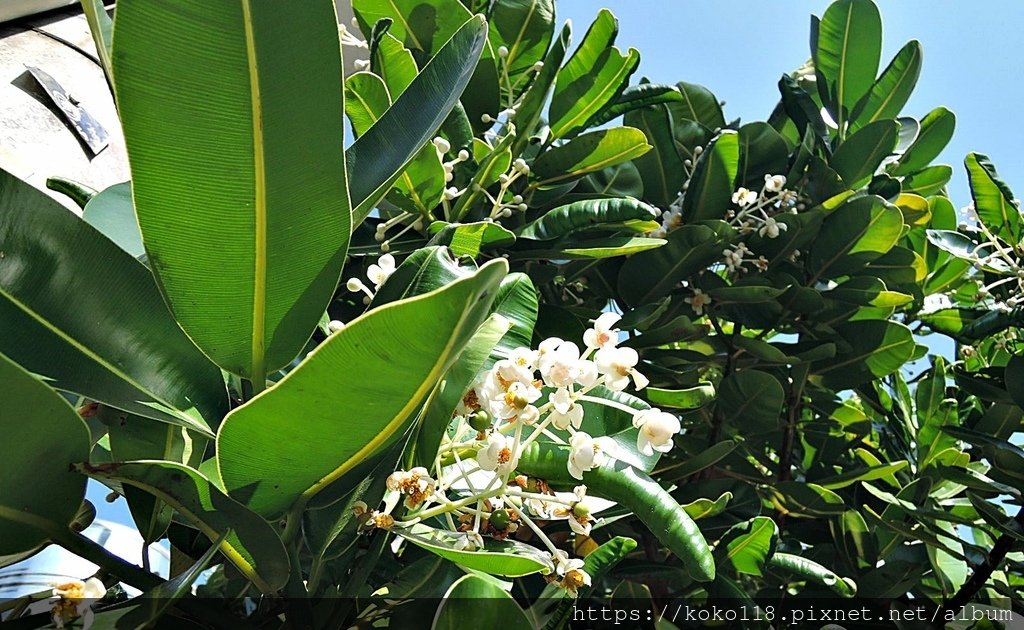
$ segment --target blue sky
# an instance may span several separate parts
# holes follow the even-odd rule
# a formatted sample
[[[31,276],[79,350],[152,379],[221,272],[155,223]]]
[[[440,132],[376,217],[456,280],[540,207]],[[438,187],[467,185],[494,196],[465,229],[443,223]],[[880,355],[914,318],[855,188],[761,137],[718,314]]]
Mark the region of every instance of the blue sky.
[[[809,56],[808,34],[811,13],[821,16],[830,2],[822,0],[556,0],[559,22],[572,19],[574,44],[579,42],[599,8],[608,7],[620,19],[619,47],[636,47],[641,53],[641,66],[633,81],[644,75],[656,82],[674,83],[679,80],[702,84],[726,102],[726,119],[765,120],[778,100],[776,84],[781,74],[800,66]],[[903,113],[920,119],[935,106],[944,105],[957,114],[957,132],[940,161],[954,166],[951,194],[956,207],[967,205],[969,193],[962,163],[968,151],[987,153],[994,161],[1002,177],[1020,196],[1024,196],[1024,162],[1017,157],[1024,135],[1021,121],[1009,122],[1021,113],[1022,88],[1018,73],[1024,64],[1024,50],[1018,45],[1020,24],[1024,23],[1024,2],[1013,0],[958,1],[954,0],[876,0],[882,13],[884,36],[882,68],[908,39],[919,39],[924,49],[924,63],[917,89]]]

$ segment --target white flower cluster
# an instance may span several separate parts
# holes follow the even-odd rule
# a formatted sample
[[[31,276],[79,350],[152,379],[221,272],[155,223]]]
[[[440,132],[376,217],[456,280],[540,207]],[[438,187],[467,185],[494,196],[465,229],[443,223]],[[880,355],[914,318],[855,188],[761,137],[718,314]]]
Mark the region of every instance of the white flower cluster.
[[[60,629],[75,623],[78,628],[76,620],[81,620],[81,627],[87,629],[93,625],[94,617],[92,605],[105,596],[107,589],[103,582],[94,576],[84,581],[75,579],[65,582],[51,584],[52,589],[50,598],[39,600],[29,605],[26,610],[27,615],[49,613],[53,627]]]
[[[347,280],[346,286],[349,291],[355,293],[363,292],[364,296],[363,300],[364,304],[369,304],[375,294],[396,269],[396,262],[394,257],[390,254],[383,254],[378,259],[376,263],[369,265],[367,272],[367,278],[374,285],[372,290],[357,277],[353,277]]]
[[[452,544],[463,551],[483,548],[485,537],[502,539],[522,527],[529,527],[549,551],[553,570],[548,579],[573,594],[591,581],[581,560],[571,558],[555,546],[533,520],[565,519],[573,532],[588,536],[595,521],[593,506],[585,485],[578,485],[572,493],[555,493],[544,481],[515,474],[521,458],[531,444],[540,437],[567,449],[566,469],[577,480],[616,457],[618,446],[610,436],[592,435],[583,430],[586,404],[603,404],[631,414],[633,427],[637,428],[637,450],[647,456],[672,449],[674,436],[682,430],[678,417],[655,409],[637,410],[618,401],[588,394],[598,386],[620,392],[630,386],[642,390],[649,382],[637,368],[640,358],[635,350],[620,346],[621,332],[617,327],[620,315],[605,312],[584,333],[582,348],[574,342],[556,338],[545,339],[536,349],[518,347],[476,379],[463,398],[431,470],[423,467],[397,471],[388,477],[384,511],[370,511],[364,504],[356,507],[362,526],[382,528],[403,527],[432,518],[444,518],[455,537]],[[410,513],[407,521],[397,521],[389,515],[402,497]]]

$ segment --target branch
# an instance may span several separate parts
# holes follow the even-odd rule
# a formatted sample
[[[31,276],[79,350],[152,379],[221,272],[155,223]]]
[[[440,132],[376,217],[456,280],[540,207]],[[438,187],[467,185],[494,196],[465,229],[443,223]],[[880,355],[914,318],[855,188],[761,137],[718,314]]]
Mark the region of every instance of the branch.
[[[942,620],[947,618],[951,612],[954,617],[966,604],[970,602],[985,585],[993,573],[1003,562],[1005,557],[1012,547],[1015,539],[1008,534],[1004,534],[999,537],[983,563],[976,568],[974,572],[953,597],[945,603],[936,616],[938,627],[944,627]],[[1024,528],[1024,507],[1021,507],[1013,520]]]

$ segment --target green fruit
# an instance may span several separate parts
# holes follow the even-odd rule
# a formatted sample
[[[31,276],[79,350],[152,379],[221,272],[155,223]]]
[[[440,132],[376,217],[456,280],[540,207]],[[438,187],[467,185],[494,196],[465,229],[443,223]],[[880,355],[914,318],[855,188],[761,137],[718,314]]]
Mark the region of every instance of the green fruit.
[[[479,431],[483,431],[491,427],[491,417],[486,411],[478,410],[469,415],[468,418],[469,425],[475,430]]]
[[[506,530],[510,523],[510,518],[506,509],[500,509],[494,511],[490,516],[489,521],[492,527],[497,530]]]

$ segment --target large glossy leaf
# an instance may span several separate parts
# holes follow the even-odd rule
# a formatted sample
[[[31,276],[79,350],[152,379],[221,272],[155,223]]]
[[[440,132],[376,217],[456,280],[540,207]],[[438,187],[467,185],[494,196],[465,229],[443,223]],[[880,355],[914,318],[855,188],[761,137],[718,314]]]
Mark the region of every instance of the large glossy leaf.
[[[387,198],[405,210],[426,215],[440,202],[445,186],[445,173],[437,151],[432,144],[426,144],[408,164],[394,183],[394,190]],[[357,137],[361,136],[379,121],[392,104],[392,97],[383,79],[372,73],[361,72],[351,75],[345,82],[345,108]]]
[[[999,177],[994,166],[987,156],[972,152],[967,155],[965,161],[976,212],[980,221],[994,234],[1006,240],[1012,245],[1016,245],[1021,236],[1021,218],[1020,211],[1015,204],[1013,194],[1008,187]]]
[[[555,16],[555,7],[554,0],[502,0],[495,3],[489,17],[490,30],[489,38],[494,49],[505,46],[508,51],[507,56],[502,61],[509,76],[514,77],[527,70],[544,57],[552,38]]]
[[[880,257],[891,249],[900,237],[903,226],[902,212],[875,195],[857,198],[841,206],[826,217],[817,238],[811,246],[809,265],[816,278],[830,278],[849,273]]]
[[[683,96],[675,86],[670,85],[646,83],[643,82],[637,85],[627,87],[614,102],[608,105],[591,121],[591,125],[601,125],[631,111],[653,105],[683,101]]]
[[[318,0],[288,6],[247,1],[227,4],[190,0],[174,3],[127,3],[117,9],[115,70],[118,101],[133,178],[133,197],[150,264],[179,323],[200,348],[224,369],[255,381],[261,390],[266,374],[291,362],[304,346],[337,286],[351,226],[345,177],[341,54],[333,2]]]
[[[96,479],[116,481],[142,489],[171,506],[183,517],[214,542],[223,537],[220,548],[224,556],[263,592],[271,593],[283,587],[289,575],[289,560],[283,544],[275,529],[261,517],[227,495],[198,471],[179,463],[155,460],[93,464],[77,464],[76,469]]]
[[[218,466],[225,485],[230,493],[266,517],[279,515],[298,502],[304,502],[404,433],[424,400],[488,314],[496,290],[507,269],[507,262],[493,261],[472,276],[458,280],[433,292],[373,309],[322,343],[295,369],[271,389],[230,413],[218,433]]]
[[[558,74],[549,111],[551,134],[556,138],[571,136],[585,128],[588,122],[621,93],[640,60],[639,52],[631,47],[624,55],[614,44],[619,25],[613,14],[606,9],[601,9],[577,50]]]
[[[34,376],[0,353],[0,396],[4,411],[0,425],[4,436],[0,450],[5,472],[0,478],[0,557],[32,551],[48,539],[45,529],[52,527],[64,528],[74,519],[85,494],[85,478],[71,471],[70,465],[88,459],[90,446],[89,430],[71,406],[59,395]]]
[[[830,165],[840,176],[849,188],[855,189],[866,183],[884,159],[892,153],[897,143],[900,124],[894,120],[880,120],[865,126],[850,136],[834,153]]]
[[[703,220],[723,219],[731,201],[739,163],[739,137],[735,131],[725,131],[709,145],[696,162],[682,206],[683,222],[690,223]]]
[[[725,119],[720,102],[711,91],[702,86],[679,81],[676,85],[683,97],[681,101],[669,105],[673,118],[679,120],[690,120],[698,123],[709,129],[714,130],[725,127]]]
[[[640,157],[635,162],[643,182],[643,190],[646,199],[664,208],[668,207],[676,198],[683,184],[686,174],[683,160],[675,141],[672,122],[666,107],[662,105],[654,105],[628,112],[623,119],[626,124],[643,131],[652,150]]]
[[[541,217],[523,228],[519,233],[519,237],[536,240],[552,240],[579,231],[594,228],[612,229],[628,222],[637,222],[648,223],[658,218],[657,208],[631,198],[613,198],[578,201],[552,209]]]
[[[147,268],[47,195],[0,170],[0,242],[4,251],[0,259],[0,329],[17,332],[0,335],[0,350],[34,373],[47,377],[53,386],[139,414],[190,427],[212,436],[209,424],[216,424],[227,409],[227,397],[220,371],[202,355],[172,319]]]
[[[684,225],[668,234],[666,246],[651,252],[629,258],[620,271],[618,283],[620,293],[629,303],[636,306],[652,302],[666,295],[670,289],[689,276],[709,264],[721,258],[723,248],[734,232],[723,222],[709,223],[705,225]]]
[[[871,88],[876,78],[880,60],[882,41],[882,26],[878,9],[872,0],[839,0],[830,5],[812,33],[812,54],[816,70],[819,75],[819,88],[842,134],[849,119],[849,115],[855,105]]]
[[[532,169],[541,186],[559,184],[576,179],[588,173],[634,159],[648,152],[651,147],[647,144],[645,134],[639,130],[629,127],[617,127],[611,129],[596,131],[581,135],[560,146],[546,151],[535,160]]]
[[[456,581],[445,594],[438,609],[431,630],[463,630],[468,623],[479,628],[508,628],[512,630],[530,630],[535,628],[514,598],[508,593],[493,582],[476,575],[468,574]],[[487,603],[481,607],[481,602]]]
[[[724,378],[718,389],[718,410],[725,422],[735,431],[741,435],[750,433],[770,431],[777,427],[785,398],[784,390],[779,380],[767,373],[757,370],[742,370],[731,374]]]
[[[914,355],[915,343],[910,329],[899,323],[880,320],[852,321],[838,329],[839,334],[849,345],[849,349],[840,353],[834,358],[815,363],[815,372],[821,375],[825,386],[840,389],[850,389],[869,380],[888,375],[897,370]]]
[[[481,17],[474,17],[458,29],[451,38],[431,59],[412,83],[370,129],[345,151],[352,211],[353,226],[361,223],[401,175],[407,165],[434,135],[458,101],[459,96],[467,86],[486,42],[486,24]]]
[[[743,125],[739,130],[740,159],[738,165],[736,183],[758,191],[764,184],[764,175],[783,175],[788,171],[789,149],[785,138],[771,126],[762,122],[754,122]]]
[[[553,572],[554,568],[550,556],[533,546],[511,541],[486,541],[484,550],[466,550],[457,548],[458,541],[464,538],[464,534],[438,529],[419,523],[403,529],[392,530],[404,539],[443,558],[465,567],[490,574],[508,577],[518,577],[537,573],[546,574]]]
[[[851,119],[851,131],[879,120],[897,117],[913,92],[920,73],[922,61],[922,50],[919,42],[913,39],[901,49],[871,87],[870,91],[863,97],[854,110]]]
[[[945,148],[952,137],[955,127],[955,115],[945,107],[938,107],[930,112],[921,120],[919,132],[916,139],[906,150],[891,170],[892,175],[909,175],[929,165],[941,152]]]

